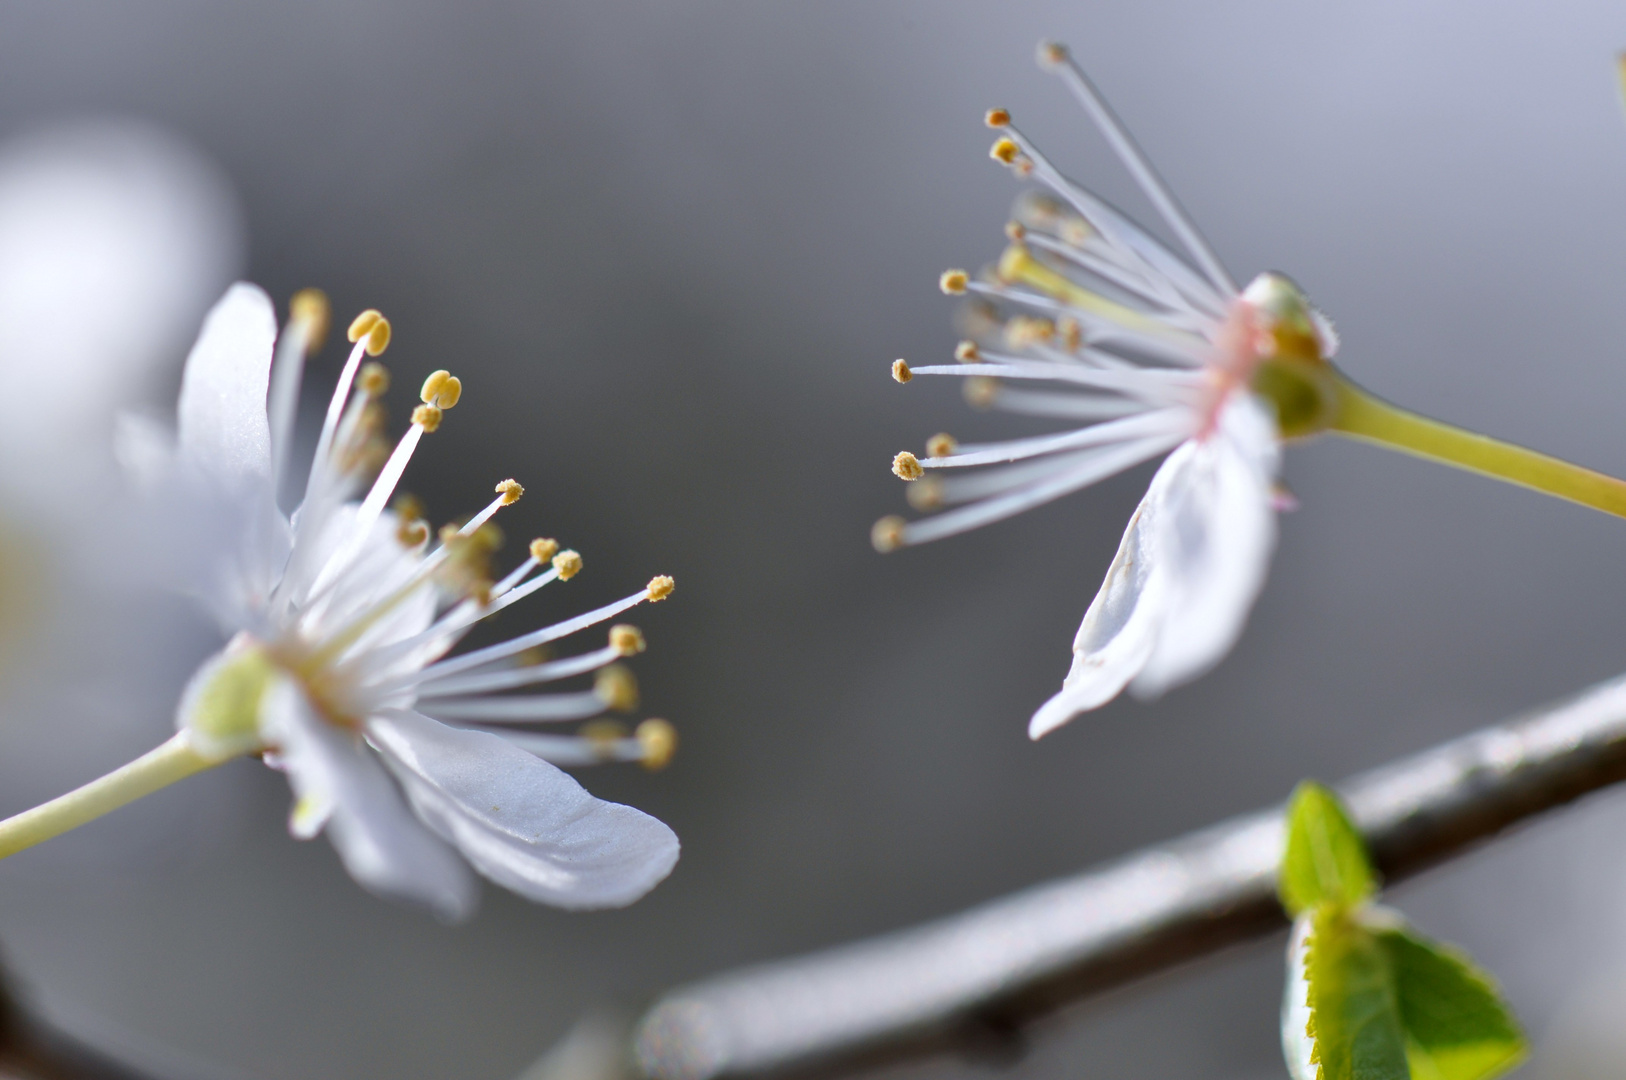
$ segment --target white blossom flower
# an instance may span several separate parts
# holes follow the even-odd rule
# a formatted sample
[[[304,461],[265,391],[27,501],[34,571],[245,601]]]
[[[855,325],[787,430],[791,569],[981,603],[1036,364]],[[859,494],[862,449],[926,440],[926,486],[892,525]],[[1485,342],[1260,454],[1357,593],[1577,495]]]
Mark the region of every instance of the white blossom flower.
[[[193,677],[178,707],[176,738],[122,771],[0,825],[0,855],[18,849],[199,769],[251,752],[286,773],[296,796],[289,829],[302,839],[325,830],[353,878],[377,893],[428,907],[447,920],[468,916],[478,896],[472,869],[527,898],[567,908],[620,906],[639,898],[669,873],[678,855],[678,840],[664,824],[632,808],[595,799],[554,764],[633,759],[660,765],[674,747],[669,724],[647,720],[633,736],[590,728],[575,736],[542,735],[513,726],[584,719],[635,703],[634,683],[613,661],[642,650],[643,638],[632,626],[615,626],[604,648],[539,663],[536,649],[672,592],[671,578],[659,577],[626,598],[563,622],[448,658],[447,654],[474,625],[581,568],[581,557],[547,539],[532,542],[525,562],[493,583],[487,573],[495,514],[522,494],[511,479],[498,485],[496,498],[464,525],[442,529],[437,542],[414,514],[385,509],[414,450],[461,396],[461,382],[442,371],[429,376],[405,437],[387,455],[376,430],[388,373],[372,360],[389,341],[390,325],[376,312],[365,312],[351,327],[352,348],[325,416],[302,501],[290,517],[277,508],[304,359],[321,335],[327,312],[321,294],[301,293],[279,341],[271,301],[256,286],[238,284],[211,310],[183,373],[176,435],[134,422],[123,431],[122,453],[163,526],[133,542],[146,565],[174,567],[180,584],[205,604],[232,640]],[[515,696],[497,693],[597,671],[592,690]]]
[[[1066,177],[996,109],[987,122],[1002,133],[991,156],[1048,188],[1019,198],[1008,233],[1012,243],[984,278],[949,270],[940,281],[945,293],[977,295],[954,365],[892,368],[900,383],[920,374],[963,376],[972,404],[1078,422],[1061,433],[976,445],[959,445],[946,434],[930,439],[925,457],[903,452],[893,461],[917,508],[956,507],[913,524],[893,517],[878,522],[873,539],[882,550],[944,537],[1016,514],[1166,453],[1075,638],[1073,664],[1062,688],[1031,719],[1034,739],[1129,688],[1144,698],[1195,677],[1216,663],[1236,640],[1262,583],[1274,539],[1275,484],[1281,439],[1326,426],[1326,359],[1335,348],[1330,328],[1285,276],[1265,273],[1240,292],[1080,69],[1060,46],[1044,45],[1040,62],[1062,74],[1196,262],[1194,267],[1116,210]],[[966,475],[936,475],[975,466],[994,466]]]

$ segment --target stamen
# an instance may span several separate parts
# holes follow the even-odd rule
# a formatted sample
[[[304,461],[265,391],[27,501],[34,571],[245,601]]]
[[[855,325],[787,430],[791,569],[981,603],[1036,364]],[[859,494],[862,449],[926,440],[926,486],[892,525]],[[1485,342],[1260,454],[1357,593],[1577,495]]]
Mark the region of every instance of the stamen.
[[[560,580],[568,580],[580,572],[583,566],[583,560],[580,554],[573,550],[565,550],[554,556],[552,560],[552,566],[558,574]]]
[[[967,289],[969,281],[969,276],[965,270],[952,269],[944,272],[940,275],[939,284],[940,289],[944,294],[955,295],[963,294]]]
[[[427,543],[430,535],[430,529],[426,522],[419,520],[403,522],[397,530],[397,540],[404,547],[411,549]]]
[[[891,373],[894,380],[902,385],[908,383],[913,377],[909,366],[904,359],[898,358],[891,366]]]
[[[1002,497],[993,498],[900,527],[897,543],[913,545],[956,534],[1009,517],[1087,486],[1172,448],[1179,439],[1172,437],[1150,437],[1111,447],[1085,467],[1062,472],[1050,481],[1032,484]]]
[[[437,698],[423,702],[424,711],[438,719],[497,724],[551,723],[586,719],[602,712],[605,707],[604,699],[594,690],[569,693],[501,697]]]
[[[872,544],[876,550],[882,553],[889,553],[904,545],[907,525],[905,519],[896,515],[889,515],[878,520],[872,528],[871,536]]]
[[[449,409],[457,404],[461,395],[461,381],[446,370],[437,370],[427,377],[421,389],[420,398],[425,405],[435,406],[442,410]]]
[[[674,726],[664,719],[650,718],[639,724],[633,733],[643,753],[642,764],[652,771],[663,769],[670,763],[677,747],[677,736]]]
[[[1005,164],[1010,165],[1014,163],[1020,155],[1020,149],[1017,143],[1008,137],[1000,137],[992,146],[990,150],[990,157]]]
[[[906,489],[906,498],[912,508],[923,511],[936,510],[944,504],[944,486],[942,480],[934,476],[923,478],[920,482],[912,484]]]
[[[347,333],[348,340],[353,343],[360,343],[378,323],[385,319],[377,309],[367,309],[356,316],[348,328]]]
[[[1170,438],[1176,441],[1191,434],[1192,420],[1189,409],[1171,406],[1097,424],[1075,431],[990,444],[988,448],[959,453],[950,457],[929,459],[916,465],[921,468],[954,468],[1011,461],[1068,450],[1147,438]]]
[[[954,453],[958,446],[957,440],[947,433],[939,433],[927,441],[926,450],[928,456],[936,458],[949,456]]]
[[[659,575],[650,580],[646,587],[646,594],[650,602],[659,602],[670,596],[675,591],[675,581],[671,576]]]
[[[963,340],[957,344],[954,354],[955,359],[963,363],[973,363],[979,359],[979,350],[977,344],[970,340]]]
[[[443,416],[442,410],[432,405],[423,404],[416,407],[411,414],[411,418],[414,430],[426,433],[431,433],[437,430],[441,423]]]
[[[306,359],[318,350],[326,333],[329,314],[327,299],[319,289],[305,289],[294,295],[290,302],[288,322],[277,342],[267,406],[273,459],[272,474],[275,494],[279,494],[291,444],[303,369]]]
[[[635,737],[618,739],[608,742],[591,740],[580,735],[572,736],[519,732],[502,731],[497,733],[507,741],[532,754],[556,765],[564,767],[594,765],[614,761],[631,762],[644,760],[645,751]]]
[[[923,474],[923,468],[916,456],[906,450],[897,454],[892,463],[892,472],[899,478],[906,481],[914,481],[920,479]]]
[[[506,479],[497,484],[495,490],[501,497],[501,504],[505,506],[512,505],[520,499],[524,491],[523,487],[516,481],[512,479]]]
[[[539,538],[532,540],[529,546],[530,557],[538,563],[549,562],[559,550],[559,545],[556,540],[549,538]]]
[[[609,632],[610,647],[619,655],[625,657],[644,652],[646,648],[646,643],[642,632],[636,627],[626,624],[619,624],[612,627]]]
[[[1011,121],[1010,113],[1002,108],[995,108],[987,111],[985,115],[985,124],[990,128],[999,129],[1008,126]]]
[[[388,390],[390,381],[388,369],[381,363],[374,361],[369,361],[362,366],[359,373],[357,384],[362,393],[371,399],[381,398]]]
[[[419,697],[425,699],[452,695],[479,694],[564,679],[596,670],[623,657],[618,650],[611,646],[587,653],[554,661],[523,663],[511,668],[428,680],[418,688]],[[514,660],[527,661],[532,650],[528,650]]]
[[[1144,192],[1214,286],[1224,295],[1236,295],[1237,286],[1201,234],[1125,127],[1065,48],[1058,43],[1042,43],[1039,54],[1041,65],[1059,73],[1076,98],[1089,114]]]
[[[999,384],[997,379],[981,376],[973,376],[966,380],[962,389],[964,399],[972,407],[981,410],[985,410],[991,407],[999,394]]]
[[[636,680],[631,671],[622,665],[614,664],[599,671],[595,679],[594,691],[608,709],[624,713],[632,711],[638,707],[639,695]]]

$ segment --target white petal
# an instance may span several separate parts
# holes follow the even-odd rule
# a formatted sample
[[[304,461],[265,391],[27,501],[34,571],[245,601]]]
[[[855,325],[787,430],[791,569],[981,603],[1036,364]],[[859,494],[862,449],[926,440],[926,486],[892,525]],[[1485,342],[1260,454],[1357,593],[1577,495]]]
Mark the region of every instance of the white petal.
[[[1161,572],[1168,575],[1170,596],[1166,616],[1153,651],[1131,688],[1139,697],[1152,697],[1204,673],[1221,660],[1242,633],[1250,609],[1264,582],[1277,531],[1270,493],[1279,460],[1274,425],[1257,402],[1247,395],[1238,395],[1223,411],[1218,430],[1181,463],[1181,475],[1172,478],[1155,541]]]
[[[1036,740],[1084,711],[1097,708],[1114,698],[1140,672],[1153,651],[1166,613],[1168,591],[1155,546],[1160,533],[1158,521],[1172,478],[1180,473],[1196,446],[1189,441],[1177,448],[1159,469],[1128,526],[1103,583],[1085,615],[1073,643],[1074,660],[1061,690],[1037,711],[1030,721],[1029,735]]]
[[[313,708],[295,681],[280,677],[266,693],[265,732],[280,747],[279,765],[288,775],[297,800],[290,826],[296,836],[309,837],[326,825],[327,833],[350,875],[375,894],[428,907],[443,919],[460,920],[471,914],[477,901],[477,883],[455,853],[412,815],[381,763],[360,737],[327,721]]]
[[[240,282],[231,286],[205,319],[203,329],[186,362],[178,408],[179,437],[183,453],[201,469],[231,481],[253,477],[268,482],[271,470],[267,398],[267,386],[276,330],[275,312],[270,300],[258,286]]]
[[[643,896],[670,872],[678,856],[678,839],[665,824],[632,808],[594,798],[566,773],[489,733],[449,727],[415,713],[396,711],[369,721],[369,735],[404,786],[419,816],[460,850],[483,875],[529,899],[571,909],[621,907]]]
[[[1310,1018],[1309,989],[1305,971],[1305,943],[1310,934],[1313,914],[1308,912],[1298,917],[1293,926],[1286,958],[1286,983],[1281,1015],[1281,1035],[1284,1058],[1293,1080],[1317,1080],[1318,1068],[1311,1060],[1315,1043],[1307,1031]]]

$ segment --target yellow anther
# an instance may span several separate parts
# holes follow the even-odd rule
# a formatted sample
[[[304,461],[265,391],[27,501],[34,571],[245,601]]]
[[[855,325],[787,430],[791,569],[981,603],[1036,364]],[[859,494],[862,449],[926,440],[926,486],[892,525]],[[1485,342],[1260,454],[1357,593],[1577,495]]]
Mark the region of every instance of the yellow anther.
[[[653,771],[663,769],[670,763],[677,747],[677,736],[674,726],[664,719],[650,718],[639,724],[633,733],[642,751],[641,764]]]
[[[625,725],[613,719],[602,718],[591,721],[583,726],[578,733],[581,738],[588,743],[593,752],[600,760],[610,761],[615,759],[618,746],[627,735]]]
[[[557,572],[559,580],[568,580],[581,571],[583,564],[582,556],[574,550],[564,550],[552,557],[551,564]]]
[[[437,404],[437,399],[443,387],[451,377],[450,373],[445,370],[436,370],[425,379],[420,392],[420,399],[423,403],[433,405]]]
[[[990,150],[990,157],[1003,163],[1009,165],[1014,163],[1020,155],[1020,148],[1016,142],[1008,137],[1003,137],[995,141]]]
[[[1011,117],[1008,111],[1002,108],[995,108],[987,111],[985,115],[985,123],[988,127],[998,129],[1006,127],[1011,123]]]
[[[428,524],[421,520],[402,521],[397,531],[397,539],[404,547],[411,548],[419,546],[428,540],[430,533]]]
[[[495,492],[502,496],[502,506],[508,506],[514,504],[520,499],[524,492],[523,486],[513,479],[505,479],[495,486]]]
[[[924,474],[924,469],[915,455],[906,451],[897,453],[892,464],[892,472],[901,479],[912,482],[920,479]]]
[[[387,319],[380,316],[367,332],[365,342],[365,350],[368,355],[375,357],[382,354],[390,343],[392,330],[391,325]]]
[[[443,418],[442,410],[432,405],[422,404],[414,409],[411,417],[412,423],[421,426],[426,433],[434,433],[438,428]]]
[[[975,363],[981,361],[980,351],[976,343],[970,340],[963,340],[957,344],[954,354],[956,360],[963,363]]]
[[[1027,231],[1026,227],[1019,222],[1012,220],[1007,222],[1004,228],[1004,232],[1007,238],[1012,241],[1019,241],[1025,239]]]
[[[934,458],[946,457],[954,453],[958,446],[957,440],[947,433],[938,433],[926,441],[926,451],[928,455]]]
[[[924,511],[937,509],[944,504],[944,490],[942,481],[935,477],[928,476],[917,483],[909,485],[906,489],[906,498],[912,508]]]
[[[559,545],[556,540],[549,538],[538,538],[532,540],[529,546],[529,555],[539,563],[548,563],[559,550]]]
[[[369,361],[362,366],[357,377],[357,384],[363,394],[372,399],[380,398],[389,388],[390,379],[388,370],[381,362]]]
[[[889,515],[878,520],[872,528],[871,536],[872,544],[878,552],[887,553],[895,550],[903,545],[906,524],[903,518],[895,515]]]
[[[619,712],[629,712],[637,708],[639,701],[637,682],[631,671],[620,664],[613,664],[600,670],[595,677],[594,692],[607,708]]]
[[[457,404],[461,396],[461,380],[455,376],[449,376],[442,384],[437,395],[435,403],[443,409],[450,409]]]
[[[1007,322],[1004,335],[1007,345],[1013,349],[1023,349],[1031,346],[1048,343],[1054,339],[1057,331],[1056,324],[1049,319],[1021,315],[1013,317]]]
[[[892,376],[897,383],[904,384],[910,381],[914,377],[905,359],[899,358],[892,363],[891,370]]]
[[[306,351],[312,353],[316,352],[324,341],[330,323],[330,307],[327,297],[320,289],[306,288],[294,294],[290,300],[289,309],[290,321],[304,325],[306,336]]]
[[[973,408],[984,409],[989,408],[997,396],[999,387],[998,380],[990,377],[975,376],[965,380],[963,387],[963,397]]]
[[[609,645],[623,657],[630,656],[645,651],[646,643],[642,632],[636,627],[626,624],[618,624],[610,628],[609,635]]]
[[[650,602],[659,602],[672,595],[675,589],[675,582],[672,577],[665,575],[658,575],[650,580],[646,587]]]
[[[969,283],[969,276],[965,270],[951,269],[940,275],[939,286],[943,293],[951,295],[963,294],[966,290]]]
[[[1043,67],[1051,67],[1060,65],[1066,62],[1068,55],[1067,47],[1059,42],[1040,42],[1037,52],[1038,63]]]
[[[382,314],[375,309],[367,309],[354,318],[348,329],[347,334],[348,340],[353,343],[358,342],[372,330],[377,323],[383,320]]]

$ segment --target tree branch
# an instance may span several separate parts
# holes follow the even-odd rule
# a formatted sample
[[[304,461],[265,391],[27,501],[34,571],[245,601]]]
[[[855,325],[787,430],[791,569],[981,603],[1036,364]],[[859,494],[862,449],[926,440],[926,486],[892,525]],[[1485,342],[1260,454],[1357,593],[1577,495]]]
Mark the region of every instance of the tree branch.
[[[1274,892],[1283,811],[1279,807],[1223,823],[1073,877],[1040,885],[945,919],[806,956],[725,973],[669,992],[644,1016],[635,1050],[644,1073],[661,1080],[704,1080],[785,1072],[830,1072],[1004,1038],[1056,1008],[1243,940],[1266,935],[1287,926]],[[1626,676],[1510,723],[1493,727],[1354,778],[1340,787],[1386,880],[1397,881],[1459,853],[1515,823],[1626,778]]]

